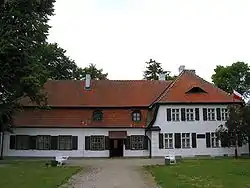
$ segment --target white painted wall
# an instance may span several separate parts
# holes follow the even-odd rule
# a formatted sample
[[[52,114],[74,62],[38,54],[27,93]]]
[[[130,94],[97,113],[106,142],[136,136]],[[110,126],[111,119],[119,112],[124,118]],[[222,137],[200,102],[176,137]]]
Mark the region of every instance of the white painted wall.
[[[145,135],[145,129],[137,129],[133,128],[125,129],[110,129],[106,128],[102,129],[84,128],[85,129],[67,128],[17,128],[13,130],[14,134],[21,135],[52,135],[50,136],[67,135],[78,136],[78,150],[67,151],[55,150],[9,150],[10,134],[6,133],[5,139],[4,156],[23,156],[46,157],[53,157],[59,155],[66,155],[72,157],[109,157],[109,150],[99,151],[95,151],[85,150],[85,136],[96,135],[101,135],[108,136],[108,131],[127,131],[127,136],[134,135]],[[149,150],[126,150],[124,145],[124,157],[149,156]]]
[[[204,134],[207,132],[215,132],[219,125],[223,124],[223,121],[203,121],[203,113],[202,108],[226,108],[226,105],[161,105],[159,108],[156,120],[153,126],[159,126],[161,129],[161,133],[191,133]],[[220,156],[226,154],[230,155],[234,155],[234,148],[206,148],[206,139],[197,139],[197,148],[183,149],[159,149],[159,132],[154,131],[156,132],[152,132],[152,156],[163,156],[171,154],[178,155],[185,157],[189,157],[197,155],[203,155]],[[166,108],[200,108],[200,121],[180,121],[176,122],[172,121],[167,121],[167,115]],[[244,146],[238,149],[239,153],[248,153],[248,145],[244,145]]]

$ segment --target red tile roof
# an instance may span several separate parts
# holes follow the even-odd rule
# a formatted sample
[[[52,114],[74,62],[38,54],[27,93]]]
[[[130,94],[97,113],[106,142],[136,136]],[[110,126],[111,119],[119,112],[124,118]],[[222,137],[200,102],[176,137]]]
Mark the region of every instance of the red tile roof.
[[[44,88],[48,95],[48,105],[50,106],[63,107],[61,106],[74,107],[130,107],[143,106],[147,107],[163,92],[165,88],[169,86],[171,82],[169,81],[159,81],[137,80],[136,81],[130,80],[91,80],[91,90],[85,90],[85,81],[67,80],[50,80],[45,84]],[[35,106],[35,104],[32,104],[26,99],[21,102],[27,106]]]
[[[50,110],[34,110],[30,108],[26,109],[22,112],[17,114],[14,118],[14,123],[16,126],[49,127],[144,127],[146,124],[148,108],[170,84],[170,81],[155,81],[139,80],[135,81],[127,80],[122,81],[110,80],[95,80],[91,81],[91,90],[85,90],[85,81],[66,80],[54,81],[50,80],[45,84],[44,88],[47,93],[48,105],[53,108]],[[103,120],[99,122],[92,121],[92,112],[96,109],[101,109],[103,113]],[[131,114],[133,109],[137,109],[141,110],[142,120],[136,123],[132,121],[132,118]],[[37,106],[29,102],[27,98],[21,102],[26,106]],[[84,107],[82,108],[71,108],[73,107]]]
[[[33,127],[145,127],[146,125],[147,117],[149,113],[148,108],[153,102],[166,103],[229,103],[233,102],[232,96],[192,73],[188,71],[184,71],[174,82],[166,81],[155,81],[139,80],[135,81],[127,80],[122,81],[108,80],[91,81],[91,90],[85,90],[85,82],[72,80],[64,81],[65,80],[55,81],[48,81],[44,87],[48,95],[48,105],[53,108],[50,110],[37,110],[35,111],[30,108],[26,109],[22,112],[17,114],[14,118],[14,122],[16,126]],[[141,110],[142,116],[142,121],[138,123],[133,123],[131,116],[132,109],[137,109]],[[92,121],[92,112],[96,109],[101,109],[103,112],[103,120],[99,122]],[[199,87],[206,92],[204,93],[185,93],[194,87]],[[25,99],[21,102],[26,106],[36,106]]]
[[[133,122],[131,114],[134,109],[124,108],[108,108],[102,110],[103,114],[103,121],[92,121],[92,112],[96,109],[89,109],[85,108],[83,109],[77,108],[71,109],[63,108],[59,108],[48,110],[37,110],[29,108],[31,109],[26,109],[22,112],[17,114],[14,118],[14,125],[17,127],[66,127],[70,128],[77,127],[81,128],[88,127],[133,127],[131,128],[146,127],[147,115],[148,111],[147,108],[140,109],[141,113],[141,122]]]
[[[204,80],[195,74],[186,70],[168,87],[168,88],[164,93],[158,100],[157,102],[164,103],[232,103],[233,99],[232,95],[229,94],[218,88],[212,84]],[[194,87],[199,87],[207,93],[185,93],[187,92]]]

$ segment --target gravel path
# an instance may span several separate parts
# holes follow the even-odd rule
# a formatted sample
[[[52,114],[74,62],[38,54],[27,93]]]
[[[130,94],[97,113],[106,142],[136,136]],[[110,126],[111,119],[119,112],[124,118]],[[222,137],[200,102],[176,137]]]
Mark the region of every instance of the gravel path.
[[[87,159],[83,159],[81,160],[77,160],[69,161],[70,165],[79,165],[84,166],[84,170],[81,172],[73,176],[70,180],[68,184],[61,187],[64,188],[104,188],[157,188],[156,184],[150,174],[144,172],[141,166],[147,164],[160,164],[156,161],[154,161],[147,159],[98,159],[100,160],[92,159],[93,160]]]

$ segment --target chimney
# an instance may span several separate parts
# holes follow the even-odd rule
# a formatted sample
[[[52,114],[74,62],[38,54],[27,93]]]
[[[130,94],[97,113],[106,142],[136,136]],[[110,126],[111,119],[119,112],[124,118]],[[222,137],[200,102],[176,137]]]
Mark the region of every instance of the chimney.
[[[159,76],[159,80],[162,80],[160,81],[165,80],[165,74],[164,73],[160,73]]]
[[[179,68],[179,74],[183,72],[185,69],[185,65],[181,65]]]
[[[90,74],[86,74],[85,83],[85,89],[88,90],[90,89],[91,83],[91,78]]]
[[[196,71],[193,69],[187,71],[190,73],[195,74],[196,74]]]

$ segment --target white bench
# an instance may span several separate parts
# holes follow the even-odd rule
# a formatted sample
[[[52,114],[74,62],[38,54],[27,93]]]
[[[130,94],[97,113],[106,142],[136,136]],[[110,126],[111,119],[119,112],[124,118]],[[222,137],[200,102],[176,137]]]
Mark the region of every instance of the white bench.
[[[176,159],[174,155],[167,155],[169,156],[165,156],[165,161],[166,159],[170,161],[170,164],[176,164]]]
[[[69,156],[56,156],[55,159],[58,163],[58,166],[62,166],[65,161],[68,160]]]

